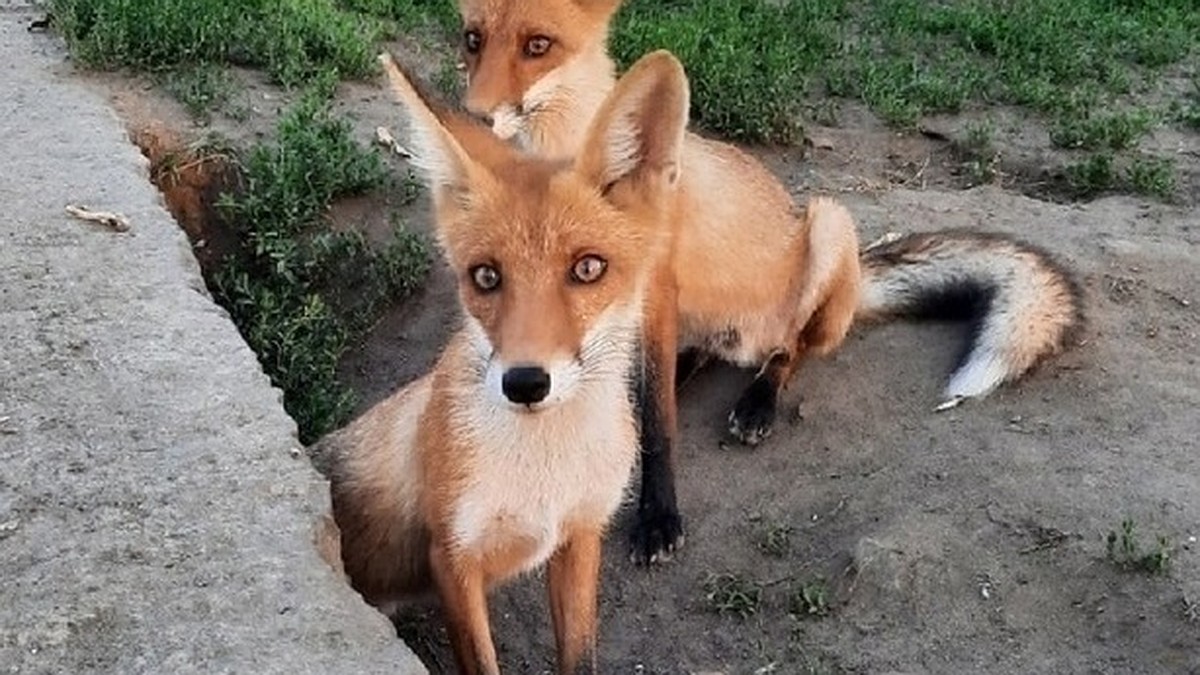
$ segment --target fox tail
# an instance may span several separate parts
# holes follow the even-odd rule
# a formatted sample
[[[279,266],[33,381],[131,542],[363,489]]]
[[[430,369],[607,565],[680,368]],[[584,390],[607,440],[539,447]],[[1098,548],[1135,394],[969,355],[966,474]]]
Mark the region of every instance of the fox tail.
[[[1082,293],[1072,275],[1041,249],[1005,235],[954,230],[886,237],[864,248],[860,255],[863,283],[856,319],[910,318],[969,321],[971,334],[945,391],[946,401],[939,408],[952,406],[965,399],[985,396],[1004,383],[1018,379],[1041,360],[1063,350],[1083,323]]]

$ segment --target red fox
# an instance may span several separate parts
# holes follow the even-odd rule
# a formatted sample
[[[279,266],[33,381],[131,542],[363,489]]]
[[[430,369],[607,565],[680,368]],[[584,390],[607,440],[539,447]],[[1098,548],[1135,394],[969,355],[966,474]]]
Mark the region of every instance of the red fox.
[[[638,456],[640,413],[635,403],[642,373],[642,340],[658,284],[669,284],[683,140],[688,118],[688,85],[681,64],[665,51],[646,55],[616,84],[590,124],[577,159],[567,162],[521,155],[474,120],[430,103],[388,54],[379,57],[396,97],[409,111],[415,158],[433,193],[437,238],[457,281],[464,318],[431,372],[382,402],[313,448],[329,468],[337,542],[322,540],[323,554],[339,563],[353,586],[371,603],[382,608],[398,599],[434,589],[445,612],[459,673],[499,673],[487,615],[486,593],[495,585],[546,562],[559,673],[594,672],[601,535],[622,501]]]
[[[1004,382],[1018,378],[1040,360],[1059,351],[1082,320],[1080,294],[1072,278],[1045,253],[1022,242],[997,235],[959,231],[909,235],[859,252],[855,226],[849,214],[831,200],[813,200],[798,218],[790,194],[767,168],[735,147],[689,134],[683,148],[682,208],[675,261],[681,353],[675,380],[681,383],[711,355],[760,372],[729,413],[729,432],[745,444],[755,445],[770,434],[779,395],[804,356],[825,354],[839,347],[854,320],[892,316],[962,318],[975,323],[973,337],[944,394],[952,402],[985,395]],[[471,112],[490,118],[494,133],[536,154],[568,158],[578,152],[582,133],[616,78],[614,65],[606,50],[609,24],[621,0],[457,0],[463,22],[462,47],[468,80],[464,103]],[[661,449],[643,447],[643,490],[638,524],[634,532],[634,554],[642,562],[659,559],[683,539],[676,506],[669,444]],[[670,428],[658,435],[670,439]]]

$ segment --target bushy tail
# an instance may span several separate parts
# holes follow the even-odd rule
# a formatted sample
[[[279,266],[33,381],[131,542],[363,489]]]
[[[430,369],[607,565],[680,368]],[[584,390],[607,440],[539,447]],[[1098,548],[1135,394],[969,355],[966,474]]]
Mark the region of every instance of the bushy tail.
[[[861,254],[863,285],[856,317],[863,319],[896,317],[965,320],[971,323],[970,338],[945,391],[948,406],[967,398],[986,396],[1001,384],[1018,378],[1042,359],[1061,351],[1083,321],[1081,292],[1074,279],[1045,252],[1029,244],[1002,235],[955,230],[887,237],[865,248]]]

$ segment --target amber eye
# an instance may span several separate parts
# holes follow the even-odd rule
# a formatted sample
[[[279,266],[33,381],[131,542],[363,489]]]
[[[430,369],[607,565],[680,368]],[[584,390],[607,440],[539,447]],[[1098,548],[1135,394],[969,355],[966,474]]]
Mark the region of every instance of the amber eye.
[[[599,280],[603,275],[606,270],[607,262],[603,259],[594,255],[587,255],[577,260],[572,267],[571,275],[573,280],[579,283],[590,284]]]
[[[495,267],[488,265],[478,265],[470,270],[472,280],[479,291],[487,293],[495,290],[500,286],[501,278],[499,271]]]
[[[524,49],[524,54],[528,57],[536,58],[545,55],[552,45],[552,40],[548,37],[539,35],[530,38],[526,43]]]
[[[481,33],[475,30],[469,30],[464,33],[463,42],[465,50],[470,54],[477,54],[482,46],[483,39]]]

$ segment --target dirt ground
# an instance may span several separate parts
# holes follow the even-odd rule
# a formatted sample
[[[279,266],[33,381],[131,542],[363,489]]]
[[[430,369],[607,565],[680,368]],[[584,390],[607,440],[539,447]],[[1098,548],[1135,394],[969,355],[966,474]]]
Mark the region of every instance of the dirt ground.
[[[1200,325],[1199,137],[1161,132],[1142,145],[1177,157],[1181,195],[1174,205],[1115,195],[1085,204],[1064,203],[1050,175],[1065,156],[1050,149],[1044,129],[1013,111],[999,111],[994,184],[977,187],[953,141],[975,115],[926,120],[923,132],[896,133],[853,105],[841,108],[836,127],[810,127],[807,147],[759,152],[799,198],[816,190],[839,194],[859,218],[864,242],[887,231],[969,227],[1015,233],[1056,253],[1079,274],[1087,295],[1089,325],[1078,345],[1015,386],[949,412],[932,412],[963,334],[957,326],[897,324],[857,329],[836,357],[804,366],[786,396],[787,414],[771,439],[753,451],[724,443],[725,418],[750,374],[716,366],[698,377],[681,396],[681,442],[678,454],[679,496],[688,542],[673,562],[651,571],[626,561],[627,513],[613,526],[604,567],[600,656],[606,673],[1200,673]],[[455,291],[439,267],[422,293],[384,316],[373,333],[344,360],[344,374],[369,406],[427,369],[455,322]],[[493,625],[506,673],[543,673],[552,668],[553,644],[542,581],[534,576],[504,588],[492,598]],[[140,80],[88,74],[135,130],[157,121],[187,138],[202,135],[177,105]],[[247,120],[216,117],[211,129],[237,141],[249,140],[271,128],[287,97],[244,72]],[[370,83],[343,85],[337,101],[367,143],[379,124],[398,130],[400,115],[383,91]],[[1132,518],[1143,550],[1154,551],[1165,536],[1171,561],[1165,575],[1122,569],[1107,557],[1105,535]],[[400,630],[434,672],[449,672],[449,649],[433,608],[413,607]],[[335,208],[338,224],[384,233],[393,199],[377,195]],[[423,199],[402,213],[414,228],[428,230],[427,206]],[[713,575],[738,587],[711,594]],[[741,607],[748,615],[715,612],[718,604]],[[809,603],[794,600],[808,588]]]

